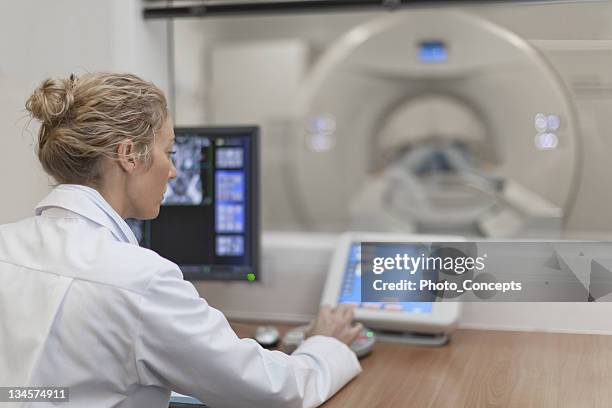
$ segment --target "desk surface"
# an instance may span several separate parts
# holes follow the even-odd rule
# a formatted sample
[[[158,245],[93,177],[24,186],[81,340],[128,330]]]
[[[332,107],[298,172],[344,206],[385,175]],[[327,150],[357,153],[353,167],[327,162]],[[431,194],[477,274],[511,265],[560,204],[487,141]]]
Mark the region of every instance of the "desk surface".
[[[343,407],[475,407],[612,407],[612,336],[465,330],[458,330],[448,345],[440,348],[427,348],[385,343],[377,343],[371,355],[361,360],[363,372],[325,404],[324,408]],[[256,325],[233,323],[233,327],[241,337],[250,337]],[[282,333],[288,327],[280,327]]]

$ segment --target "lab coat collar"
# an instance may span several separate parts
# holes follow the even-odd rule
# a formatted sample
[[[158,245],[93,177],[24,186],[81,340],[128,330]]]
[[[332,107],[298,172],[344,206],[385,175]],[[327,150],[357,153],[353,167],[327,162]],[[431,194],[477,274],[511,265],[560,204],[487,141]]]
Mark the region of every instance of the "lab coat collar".
[[[69,184],[61,184],[54,189],[36,206],[36,215],[39,216],[47,209],[59,207],[75,213],[109,229],[115,238],[122,242],[138,245],[138,242],[134,234],[128,225],[103,197],[95,189],[81,185]]]

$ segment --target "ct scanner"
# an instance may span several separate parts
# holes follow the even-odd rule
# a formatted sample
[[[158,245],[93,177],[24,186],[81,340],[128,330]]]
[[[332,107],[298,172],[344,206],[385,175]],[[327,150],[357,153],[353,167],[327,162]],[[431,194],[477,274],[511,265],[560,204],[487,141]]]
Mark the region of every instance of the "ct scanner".
[[[408,13],[392,13],[355,27],[329,47],[304,82],[297,98],[295,113],[296,123],[290,151],[291,170],[287,172],[291,194],[302,219],[318,231],[361,230],[453,233],[467,236],[504,237],[558,237],[575,198],[580,155],[577,116],[567,90],[556,72],[535,48],[517,35],[480,17],[453,10],[413,10]]]
[[[315,19],[296,20],[273,28],[257,19],[248,28],[262,31],[258,37],[248,30],[238,34],[247,21],[237,20],[230,29],[212,24],[194,30],[193,38],[202,38],[201,29],[210,37],[224,40],[210,65],[215,66],[211,107],[213,123],[260,123],[262,127],[264,233],[262,240],[264,276],[258,287],[209,281],[197,287],[209,302],[234,319],[305,321],[317,312],[312,299],[319,299],[339,232],[351,229],[473,235],[495,238],[609,237],[612,226],[612,189],[607,188],[612,141],[607,136],[612,124],[612,42],[600,20],[584,16],[605,15],[603,7],[555,5],[513,13],[507,10],[414,9],[374,15],[324,19],[351,28],[342,35],[331,33],[308,37],[305,33]],[[466,304],[461,322],[464,327],[611,333],[607,304],[548,303]],[[575,26],[598,24],[593,30],[597,35],[582,39],[561,27],[559,36],[547,33],[570,16]],[[290,99],[265,99],[279,82],[291,89],[292,77],[301,85],[292,106]],[[273,35],[288,29],[298,45],[286,48],[287,59],[275,58],[286,46]],[[306,61],[305,77],[290,63],[295,60]],[[282,101],[292,115],[270,101]],[[185,98],[184,110],[192,106],[194,98]],[[302,48],[315,49],[315,55],[301,54]],[[222,48],[233,41],[242,42],[235,48]]]

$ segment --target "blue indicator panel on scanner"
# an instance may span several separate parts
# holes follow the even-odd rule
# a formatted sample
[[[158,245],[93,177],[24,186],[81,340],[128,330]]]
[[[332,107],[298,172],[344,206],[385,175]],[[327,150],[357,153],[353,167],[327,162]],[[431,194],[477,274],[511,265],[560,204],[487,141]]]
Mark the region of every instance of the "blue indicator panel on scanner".
[[[338,299],[338,303],[354,304],[366,309],[378,309],[402,312],[411,313],[431,313],[432,309],[432,302],[393,302],[381,303],[373,302],[361,303],[361,247],[360,243],[353,243],[350,248],[350,253],[347,261]]]
[[[197,280],[204,279],[227,280],[258,280],[259,241],[258,180],[258,129],[254,127],[211,127],[207,128],[175,128],[176,141],[174,161],[178,176],[169,182],[158,218],[149,222],[130,222],[142,246],[147,247],[179,265],[186,279]]]
[[[425,41],[419,44],[418,53],[418,57],[419,61],[426,63],[437,63],[446,62],[448,59],[448,51],[446,46],[444,42],[440,41]]]

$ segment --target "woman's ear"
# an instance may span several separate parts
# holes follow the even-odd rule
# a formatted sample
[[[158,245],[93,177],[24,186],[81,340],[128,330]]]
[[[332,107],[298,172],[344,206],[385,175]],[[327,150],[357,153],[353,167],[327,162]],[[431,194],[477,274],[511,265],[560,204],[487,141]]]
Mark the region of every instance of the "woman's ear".
[[[117,156],[118,162],[120,166],[124,171],[128,173],[132,173],[136,169],[137,165],[137,160],[135,152],[135,147],[134,143],[132,139],[125,139],[118,145],[117,150]]]

